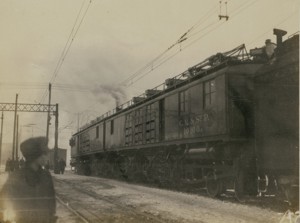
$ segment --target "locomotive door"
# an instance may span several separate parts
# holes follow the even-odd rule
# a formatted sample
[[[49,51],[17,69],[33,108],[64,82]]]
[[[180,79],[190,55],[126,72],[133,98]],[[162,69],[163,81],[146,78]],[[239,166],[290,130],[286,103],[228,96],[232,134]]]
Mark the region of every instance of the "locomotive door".
[[[162,141],[164,141],[165,137],[165,103],[164,99],[161,99],[159,102],[159,130],[160,136],[159,140]]]

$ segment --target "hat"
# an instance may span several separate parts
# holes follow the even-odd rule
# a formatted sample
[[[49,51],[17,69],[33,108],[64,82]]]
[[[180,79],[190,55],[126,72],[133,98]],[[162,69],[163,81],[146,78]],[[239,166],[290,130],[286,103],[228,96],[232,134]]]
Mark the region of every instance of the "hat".
[[[48,141],[46,137],[33,137],[35,138],[30,138],[21,143],[20,148],[21,151],[23,155],[27,161],[32,161],[36,159],[42,155],[47,153],[49,150],[48,145]]]

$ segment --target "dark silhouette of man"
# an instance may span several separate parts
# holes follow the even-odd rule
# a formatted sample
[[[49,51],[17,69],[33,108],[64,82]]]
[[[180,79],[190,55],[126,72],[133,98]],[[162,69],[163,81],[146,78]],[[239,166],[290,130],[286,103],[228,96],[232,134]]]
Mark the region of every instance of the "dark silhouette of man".
[[[59,165],[59,172],[60,174],[64,174],[65,169],[66,165],[65,161],[63,161],[65,160],[61,158],[58,163]]]
[[[0,207],[4,212],[4,222],[8,221],[12,222],[29,223],[51,223],[56,222],[56,218],[55,214],[56,208],[55,193],[52,178],[48,170],[42,168],[45,164],[47,158],[48,146],[47,147],[48,142],[45,137],[37,137],[26,140],[20,145],[21,151],[25,159],[24,167],[10,174],[9,177],[0,194]]]

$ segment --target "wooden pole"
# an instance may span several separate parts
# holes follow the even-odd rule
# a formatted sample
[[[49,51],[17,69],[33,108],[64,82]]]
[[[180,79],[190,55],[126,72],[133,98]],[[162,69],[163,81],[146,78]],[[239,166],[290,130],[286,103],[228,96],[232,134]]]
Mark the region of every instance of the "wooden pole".
[[[55,137],[54,154],[54,173],[57,174],[59,173],[58,164],[58,119],[59,115],[58,110],[58,104],[56,104],[55,121]]]
[[[3,112],[2,110],[1,121],[1,126],[0,141],[0,166],[1,168],[1,163],[2,155],[1,157],[2,151],[2,144],[3,130],[3,123],[4,115],[3,117]]]
[[[17,122],[16,127],[16,148],[15,146],[16,150],[16,155],[15,158],[16,156],[16,161],[18,161],[18,157],[19,143],[19,115],[17,115],[17,120],[16,124]]]
[[[49,139],[49,133],[50,117],[50,113],[51,97],[51,83],[49,83],[49,94],[48,107],[47,122],[46,137],[48,141]]]
[[[15,158],[15,144],[16,138],[15,140],[16,134],[16,127],[17,111],[17,106],[18,98],[18,94],[16,94],[15,107],[14,124],[13,136],[13,140],[12,155],[12,159],[14,162]]]

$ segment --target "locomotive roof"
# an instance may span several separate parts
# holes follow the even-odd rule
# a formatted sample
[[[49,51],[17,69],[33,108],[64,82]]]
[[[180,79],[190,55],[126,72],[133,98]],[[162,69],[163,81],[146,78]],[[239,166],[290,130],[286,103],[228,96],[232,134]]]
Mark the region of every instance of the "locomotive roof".
[[[78,132],[73,135],[75,135],[99,123],[112,117],[136,107],[175,89],[202,78],[206,76],[231,65],[234,65],[250,63],[258,63],[251,60],[247,52],[244,44],[243,44],[229,51],[222,53],[218,53],[191,67],[187,70],[180,74],[172,78],[168,79],[160,85],[152,89],[148,90],[140,96],[136,97],[129,101],[125,103],[106,113],[87,124],[81,127]]]

